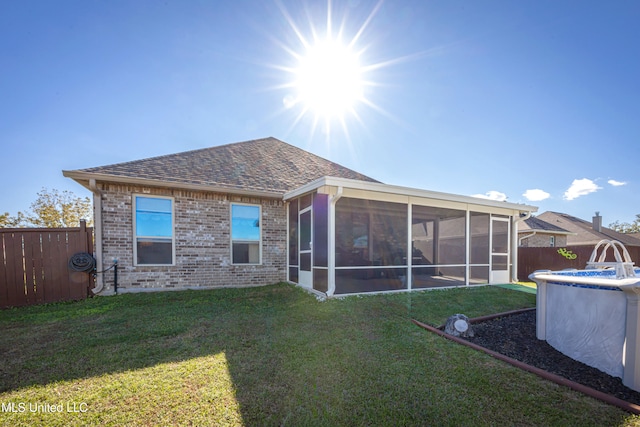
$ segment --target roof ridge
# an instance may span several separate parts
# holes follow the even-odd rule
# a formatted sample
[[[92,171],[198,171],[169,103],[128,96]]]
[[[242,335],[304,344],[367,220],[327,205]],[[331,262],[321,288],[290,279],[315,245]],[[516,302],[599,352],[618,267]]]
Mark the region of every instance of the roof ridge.
[[[230,143],[188,150],[148,157],[138,159],[98,166],[80,169],[77,170],[81,171],[85,171],[98,168],[104,168],[142,162],[144,161],[155,160],[182,155],[190,154],[202,151],[207,151],[236,145],[261,141],[265,141],[271,139],[287,144],[287,143],[276,138],[272,137],[267,137],[250,140]]]
[[[111,177],[121,180],[151,180],[168,182],[178,185],[222,186],[240,189],[265,190],[282,193],[305,184],[323,176],[333,176],[372,182],[380,182],[357,171],[296,146],[273,137],[267,137],[166,154],[123,162],[63,172],[67,176],[82,174],[84,180],[94,177],[105,180]]]

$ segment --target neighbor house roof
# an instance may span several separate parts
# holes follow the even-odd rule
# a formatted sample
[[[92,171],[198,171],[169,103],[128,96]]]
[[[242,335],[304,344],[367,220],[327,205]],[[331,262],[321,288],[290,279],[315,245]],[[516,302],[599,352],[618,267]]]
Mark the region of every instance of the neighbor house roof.
[[[536,216],[546,222],[572,232],[567,238],[567,245],[595,245],[601,240],[605,239],[610,240],[616,240],[626,245],[631,245],[640,246],[640,240],[630,235],[619,233],[606,227],[601,227],[599,232],[594,229],[593,222],[587,221],[562,213],[548,211]]]
[[[568,235],[573,233],[562,228],[558,226],[547,222],[537,217],[532,216],[521,223],[518,228],[518,232],[532,232],[534,231],[540,233],[551,234]]]
[[[214,191],[220,191],[263,196],[281,196],[287,192],[324,176],[333,176],[371,182],[379,182],[369,177],[272,137],[261,139],[235,143],[139,160],[109,165],[63,172],[64,176],[74,179],[89,188],[90,180],[141,184]]]

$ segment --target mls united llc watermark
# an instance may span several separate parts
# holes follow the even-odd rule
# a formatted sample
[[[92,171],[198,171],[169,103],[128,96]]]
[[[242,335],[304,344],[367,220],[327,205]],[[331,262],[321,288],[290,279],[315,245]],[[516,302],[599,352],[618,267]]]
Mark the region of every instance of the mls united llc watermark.
[[[86,413],[89,409],[87,403],[81,402],[50,403],[46,402],[0,402],[0,412],[5,413],[81,413]]]

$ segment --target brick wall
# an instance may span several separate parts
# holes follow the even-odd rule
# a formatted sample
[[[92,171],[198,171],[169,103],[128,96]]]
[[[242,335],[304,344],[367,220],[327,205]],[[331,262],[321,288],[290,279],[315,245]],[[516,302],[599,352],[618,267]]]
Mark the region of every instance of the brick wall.
[[[287,252],[286,229],[286,207],[282,200],[257,198],[213,193],[106,183],[101,183],[102,196],[103,250],[103,264],[105,268],[112,265],[114,259],[118,259],[118,290],[134,291],[149,288],[187,288],[264,285],[286,280],[286,256]],[[132,198],[133,194],[167,196],[174,197],[175,266],[133,266],[133,225]],[[262,265],[232,265],[230,243],[230,205],[233,201],[261,205],[262,215]],[[105,293],[113,293],[113,274],[111,270],[104,273]]]
[[[525,239],[521,242],[521,247],[550,247],[550,234],[536,234],[532,236]],[[567,235],[555,235],[555,247],[561,247],[567,245]]]

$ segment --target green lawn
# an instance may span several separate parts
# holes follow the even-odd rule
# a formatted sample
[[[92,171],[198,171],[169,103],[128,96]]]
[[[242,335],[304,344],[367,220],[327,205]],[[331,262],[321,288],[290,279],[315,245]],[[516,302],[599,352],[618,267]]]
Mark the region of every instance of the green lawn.
[[[559,425],[592,426],[640,425],[640,418],[520,370],[424,330],[411,323],[411,317],[435,325],[443,323],[450,314],[463,313],[470,317],[535,306],[535,294],[494,287],[485,287],[335,299],[323,302],[293,286],[282,284],[260,288],[135,294],[95,298],[81,302],[0,311],[0,425],[213,425],[306,426],[439,425],[464,426],[489,425]]]

